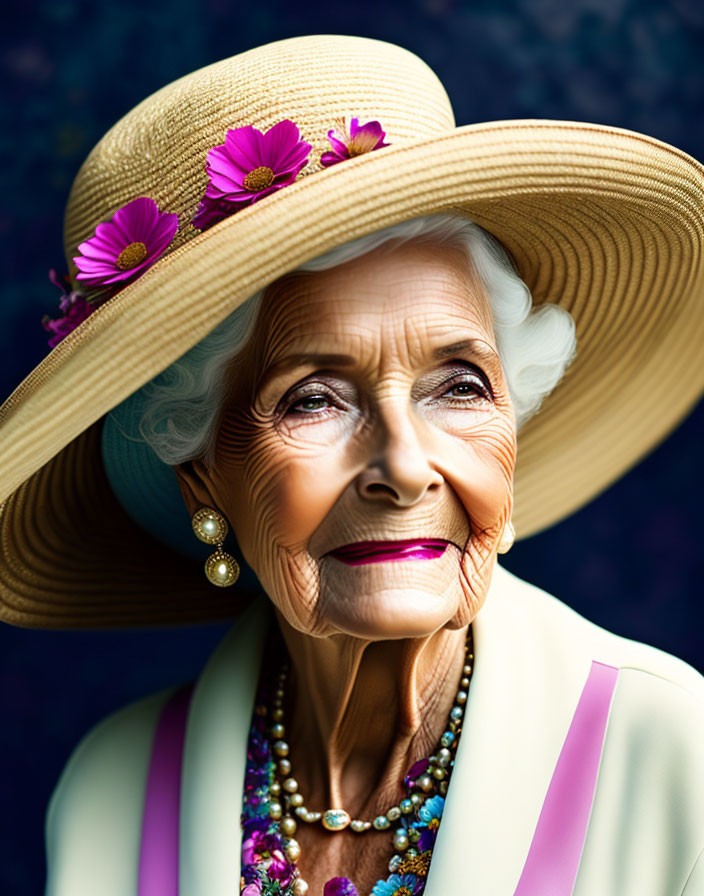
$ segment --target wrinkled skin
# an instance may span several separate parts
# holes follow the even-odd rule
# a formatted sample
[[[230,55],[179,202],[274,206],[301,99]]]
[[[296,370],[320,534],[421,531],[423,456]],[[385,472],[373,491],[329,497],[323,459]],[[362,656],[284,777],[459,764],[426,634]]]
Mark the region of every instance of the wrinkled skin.
[[[458,686],[467,627],[484,603],[500,540],[511,515],[516,443],[515,417],[497,351],[488,301],[464,254],[455,248],[412,242],[382,248],[326,272],[288,274],[267,290],[257,333],[233,362],[212,466],[196,461],[175,468],[189,513],[205,505],[219,509],[232,525],[240,549],[272,601],[293,664],[288,686],[291,726],[287,732],[294,772],[309,808],[345,807],[355,817],[371,819],[405,795],[400,781],[412,762],[434,751]],[[329,835],[320,826],[300,825],[296,836],[302,848],[301,872],[315,894],[334,875],[350,876],[363,893],[386,874],[392,847],[387,832]],[[451,542],[440,558],[349,566],[327,553],[352,541],[440,537]],[[284,360],[301,353],[348,355],[350,365],[339,358]],[[434,350],[472,339],[472,343],[434,358]]]

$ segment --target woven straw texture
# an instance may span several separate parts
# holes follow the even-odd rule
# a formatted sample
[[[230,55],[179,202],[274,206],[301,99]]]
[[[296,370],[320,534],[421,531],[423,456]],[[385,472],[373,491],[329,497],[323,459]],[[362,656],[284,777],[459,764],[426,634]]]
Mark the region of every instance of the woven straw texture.
[[[133,109],[102,138],[77,175],[67,206],[65,233],[67,259],[102,220],[136,196],[147,195],[181,220],[174,245],[152,268],[103,305],[53,350],[0,407],[0,612],[6,621],[25,626],[88,627],[181,623],[230,617],[240,611],[237,587],[219,590],[206,582],[201,568],[145,536],[112,496],[99,456],[101,417],[189,349],[252,293],[296,266],[342,242],[418,215],[451,210],[464,214],[493,234],[507,249],[538,304],[554,301],[569,310],[577,323],[578,355],[561,382],[519,434],[514,519],[518,538],[542,530],[592,499],[658,443],[689,411],[704,389],[704,366],[700,362],[704,323],[702,244],[704,235],[704,170],[697,161],[669,145],[629,131],[583,123],[535,120],[492,122],[455,128],[446,93],[435,75],[418,57],[394,45],[357,37],[318,35],[277,42],[220,62],[171,83]],[[263,130],[290,117],[313,146],[310,163],[296,182],[199,234],[188,224],[208,183],[204,165],[208,148],[223,142],[227,129],[251,123]],[[344,114],[380,120],[391,146],[322,170],[317,162],[335,119]]]

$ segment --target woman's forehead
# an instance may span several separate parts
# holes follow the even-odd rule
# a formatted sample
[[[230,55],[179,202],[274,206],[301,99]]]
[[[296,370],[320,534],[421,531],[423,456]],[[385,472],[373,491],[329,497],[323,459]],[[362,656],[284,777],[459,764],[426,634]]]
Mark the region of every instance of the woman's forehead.
[[[269,359],[283,351],[312,349],[317,342],[326,344],[329,351],[367,341],[387,340],[433,343],[461,330],[494,343],[490,305],[484,289],[464,253],[452,247],[403,244],[385,252],[374,252],[322,272],[296,272],[281,278],[265,294],[258,333],[260,343]]]

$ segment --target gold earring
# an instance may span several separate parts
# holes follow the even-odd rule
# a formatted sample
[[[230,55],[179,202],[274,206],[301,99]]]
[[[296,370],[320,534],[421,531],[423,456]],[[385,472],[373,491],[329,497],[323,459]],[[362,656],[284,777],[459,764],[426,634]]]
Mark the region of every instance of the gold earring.
[[[511,521],[509,521],[504,529],[502,536],[497,549],[497,552],[503,554],[509,551],[513,544],[515,539],[515,530]]]
[[[217,545],[216,550],[207,559],[205,563],[205,572],[209,581],[216,586],[226,587],[235,583],[239,575],[239,566],[234,557],[221,549],[228,532],[228,525],[224,516],[212,508],[208,507],[202,507],[192,516],[192,525],[194,532],[199,539],[205,543]]]

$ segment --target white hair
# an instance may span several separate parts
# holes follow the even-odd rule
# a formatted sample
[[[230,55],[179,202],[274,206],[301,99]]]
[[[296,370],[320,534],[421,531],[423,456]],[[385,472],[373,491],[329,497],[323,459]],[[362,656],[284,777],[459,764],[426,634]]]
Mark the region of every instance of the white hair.
[[[301,265],[297,271],[322,271],[359,257],[384,244],[395,245],[412,239],[464,249],[484,286],[492,310],[494,335],[519,429],[538,410],[545,397],[556,385],[576,353],[575,322],[567,310],[550,303],[533,310],[531,293],[516,272],[508,254],[490,234],[468,219],[456,214],[444,213],[416,217],[345,243]],[[253,332],[266,287],[251,296],[196,345],[128,399],[144,403],[138,429],[161,461],[172,466],[199,457],[209,466],[213,462],[220,406],[224,396],[227,369]]]

